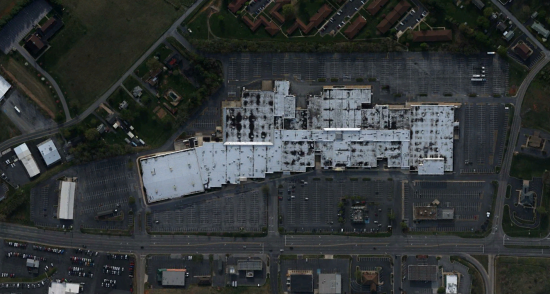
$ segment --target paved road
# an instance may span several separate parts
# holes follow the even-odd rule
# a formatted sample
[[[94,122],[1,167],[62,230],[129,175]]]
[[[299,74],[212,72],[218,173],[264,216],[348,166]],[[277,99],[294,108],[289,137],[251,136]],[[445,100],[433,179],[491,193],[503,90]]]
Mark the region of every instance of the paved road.
[[[550,51],[543,46],[538,40],[535,36],[533,36],[529,30],[509,11],[498,1],[500,0],[491,0],[493,4],[497,6],[501,11],[503,13],[525,34],[529,37],[534,44],[544,52],[542,53],[548,57],[549,55],[550,57]]]
[[[66,119],[67,122],[71,120],[71,117],[68,106],[65,99],[64,95],[57,83],[51,76],[48,72],[41,68],[34,58],[17,42],[15,46],[18,51],[28,62],[31,65],[39,72],[45,77],[46,77],[54,88],[62,104]]]

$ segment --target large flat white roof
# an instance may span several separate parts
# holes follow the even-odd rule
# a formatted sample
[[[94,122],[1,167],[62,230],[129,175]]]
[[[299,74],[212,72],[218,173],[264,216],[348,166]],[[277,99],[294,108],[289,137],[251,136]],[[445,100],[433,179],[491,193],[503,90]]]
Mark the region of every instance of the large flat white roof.
[[[61,181],[61,185],[58,208],[58,219],[65,219],[72,220],[74,217],[74,202],[76,186],[76,182]]]
[[[154,202],[197,193],[204,192],[204,188],[201,173],[201,168],[199,165],[197,155],[195,149],[182,150],[182,151],[145,158],[141,160],[142,178],[148,201]]]
[[[372,93],[369,86],[324,87],[320,96],[308,97],[306,110],[297,108],[295,97],[289,94],[290,85],[289,81],[275,81],[274,91],[244,91],[242,98],[242,107],[226,108],[224,112],[224,142],[208,142],[200,147],[157,156],[141,160],[143,179],[149,202],[178,197],[199,192],[226,184],[237,184],[245,178],[264,178],[266,173],[283,172],[304,172],[315,166],[315,155],[321,153],[321,167],[327,169],[341,167],[376,168],[381,160],[387,160],[387,167],[416,170],[421,174],[442,174],[446,171],[452,171],[453,153],[454,114],[455,105],[421,104],[393,105],[370,105]]]
[[[0,101],[2,101],[4,97],[7,92],[11,87],[11,86],[0,74]]]
[[[14,148],[14,151],[17,156],[26,169],[28,173],[31,178],[41,173],[26,143],[24,143]]]
[[[37,145],[37,147],[41,154],[47,166],[48,166],[60,160],[61,158],[59,153],[52,139],[49,139]]]

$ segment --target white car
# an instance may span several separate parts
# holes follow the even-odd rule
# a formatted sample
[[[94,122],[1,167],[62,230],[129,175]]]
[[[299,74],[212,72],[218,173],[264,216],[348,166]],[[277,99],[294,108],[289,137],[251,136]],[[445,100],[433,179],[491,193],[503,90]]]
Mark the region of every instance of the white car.
[[[188,29],[188,32],[191,33],[192,33],[192,31],[189,27]]]

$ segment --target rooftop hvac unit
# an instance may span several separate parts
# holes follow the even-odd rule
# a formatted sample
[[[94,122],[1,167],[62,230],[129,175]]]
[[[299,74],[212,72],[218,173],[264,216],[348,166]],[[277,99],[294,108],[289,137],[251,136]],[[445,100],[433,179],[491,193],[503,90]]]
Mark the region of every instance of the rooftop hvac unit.
[[[176,192],[177,188],[175,184],[173,187]]]

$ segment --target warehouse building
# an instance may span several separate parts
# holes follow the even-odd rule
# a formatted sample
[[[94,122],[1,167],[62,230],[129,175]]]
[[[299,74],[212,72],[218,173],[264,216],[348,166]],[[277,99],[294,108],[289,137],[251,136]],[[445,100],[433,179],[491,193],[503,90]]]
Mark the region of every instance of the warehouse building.
[[[4,98],[4,97],[9,90],[10,90],[11,86],[1,75],[0,77],[0,103]]]
[[[26,143],[24,143],[14,148],[14,151],[20,161],[28,172],[30,178],[32,178],[41,173]]]
[[[242,92],[241,107],[226,107],[223,112],[223,142],[205,142],[200,147],[141,158],[140,163],[144,189],[149,203],[202,192],[207,189],[221,187],[227,184],[237,184],[250,178],[265,178],[266,174],[280,172],[304,172],[315,167],[316,157],[322,169],[361,168],[377,168],[383,161],[386,167],[406,169],[424,175],[440,175],[453,170],[453,147],[454,133],[459,124],[455,120],[455,109],[459,104],[409,103],[402,105],[372,105],[372,92],[370,86],[325,86],[320,94],[308,98],[306,109],[296,108],[296,96],[289,94],[290,86],[289,81],[276,81],[274,91],[247,90]]]
[[[37,145],[37,147],[41,154],[46,164],[46,166],[49,166],[57,162],[61,159],[60,155],[52,139],[49,139]]]
[[[186,269],[159,269],[158,272],[160,273],[161,277],[161,282],[162,286],[169,287],[184,287],[185,283]]]
[[[76,182],[60,181],[60,189],[58,208],[57,215],[58,219],[72,220],[74,215],[74,201],[76,186]]]

